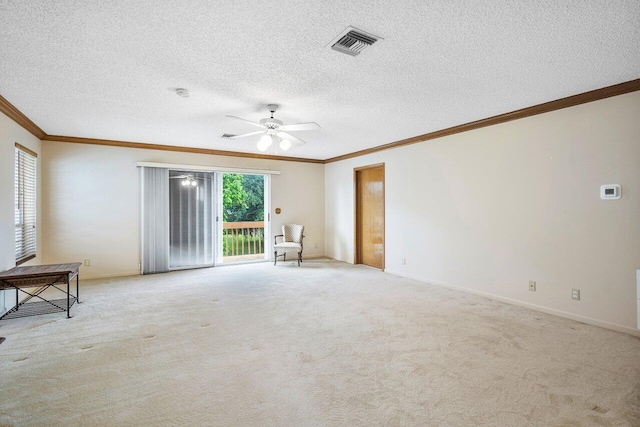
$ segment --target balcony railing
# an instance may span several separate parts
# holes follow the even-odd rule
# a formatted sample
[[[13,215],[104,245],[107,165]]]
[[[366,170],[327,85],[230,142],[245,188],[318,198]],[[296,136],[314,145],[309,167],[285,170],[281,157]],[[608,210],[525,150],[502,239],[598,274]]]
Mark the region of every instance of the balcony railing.
[[[253,255],[251,258],[260,258],[264,253],[264,221],[258,221],[256,222],[223,222],[223,257],[233,257]]]

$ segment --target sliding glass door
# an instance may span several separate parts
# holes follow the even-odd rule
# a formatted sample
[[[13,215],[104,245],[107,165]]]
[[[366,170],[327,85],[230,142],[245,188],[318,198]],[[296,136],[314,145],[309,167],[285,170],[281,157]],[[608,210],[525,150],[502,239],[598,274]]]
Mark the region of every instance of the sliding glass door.
[[[172,270],[213,266],[217,264],[269,259],[270,237],[269,219],[270,203],[270,175],[165,168],[144,164],[140,168],[141,200],[141,274],[163,273]]]
[[[169,175],[169,246],[170,269],[175,269],[214,266],[215,255],[216,227],[215,228],[216,210],[215,173],[207,172],[194,172],[176,171],[170,170]]]

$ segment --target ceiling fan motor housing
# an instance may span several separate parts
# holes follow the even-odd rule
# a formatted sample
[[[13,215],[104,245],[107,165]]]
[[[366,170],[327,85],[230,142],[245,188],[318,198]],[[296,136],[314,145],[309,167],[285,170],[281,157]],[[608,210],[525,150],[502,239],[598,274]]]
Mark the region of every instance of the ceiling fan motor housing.
[[[283,122],[277,119],[271,118],[265,118],[260,120],[260,124],[264,125],[265,126],[269,129],[276,129],[280,126],[283,125]]]

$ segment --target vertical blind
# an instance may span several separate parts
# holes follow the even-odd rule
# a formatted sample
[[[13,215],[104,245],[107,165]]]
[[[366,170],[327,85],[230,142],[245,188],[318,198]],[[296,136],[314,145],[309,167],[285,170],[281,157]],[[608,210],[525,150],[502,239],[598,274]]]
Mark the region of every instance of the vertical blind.
[[[163,168],[143,167],[141,171],[141,229],[142,233],[141,250],[141,269],[142,274],[160,273],[169,271],[169,171]]]
[[[15,254],[16,266],[36,256],[36,154],[16,143],[15,154]]]

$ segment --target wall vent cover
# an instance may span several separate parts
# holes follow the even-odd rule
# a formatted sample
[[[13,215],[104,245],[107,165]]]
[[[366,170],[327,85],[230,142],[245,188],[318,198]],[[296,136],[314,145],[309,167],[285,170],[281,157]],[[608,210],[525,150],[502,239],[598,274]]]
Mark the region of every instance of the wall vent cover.
[[[329,43],[331,49],[353,56],[357,56],[366,48],[378,41],[383,39],[379,37],[353,27],[348,27]]]

